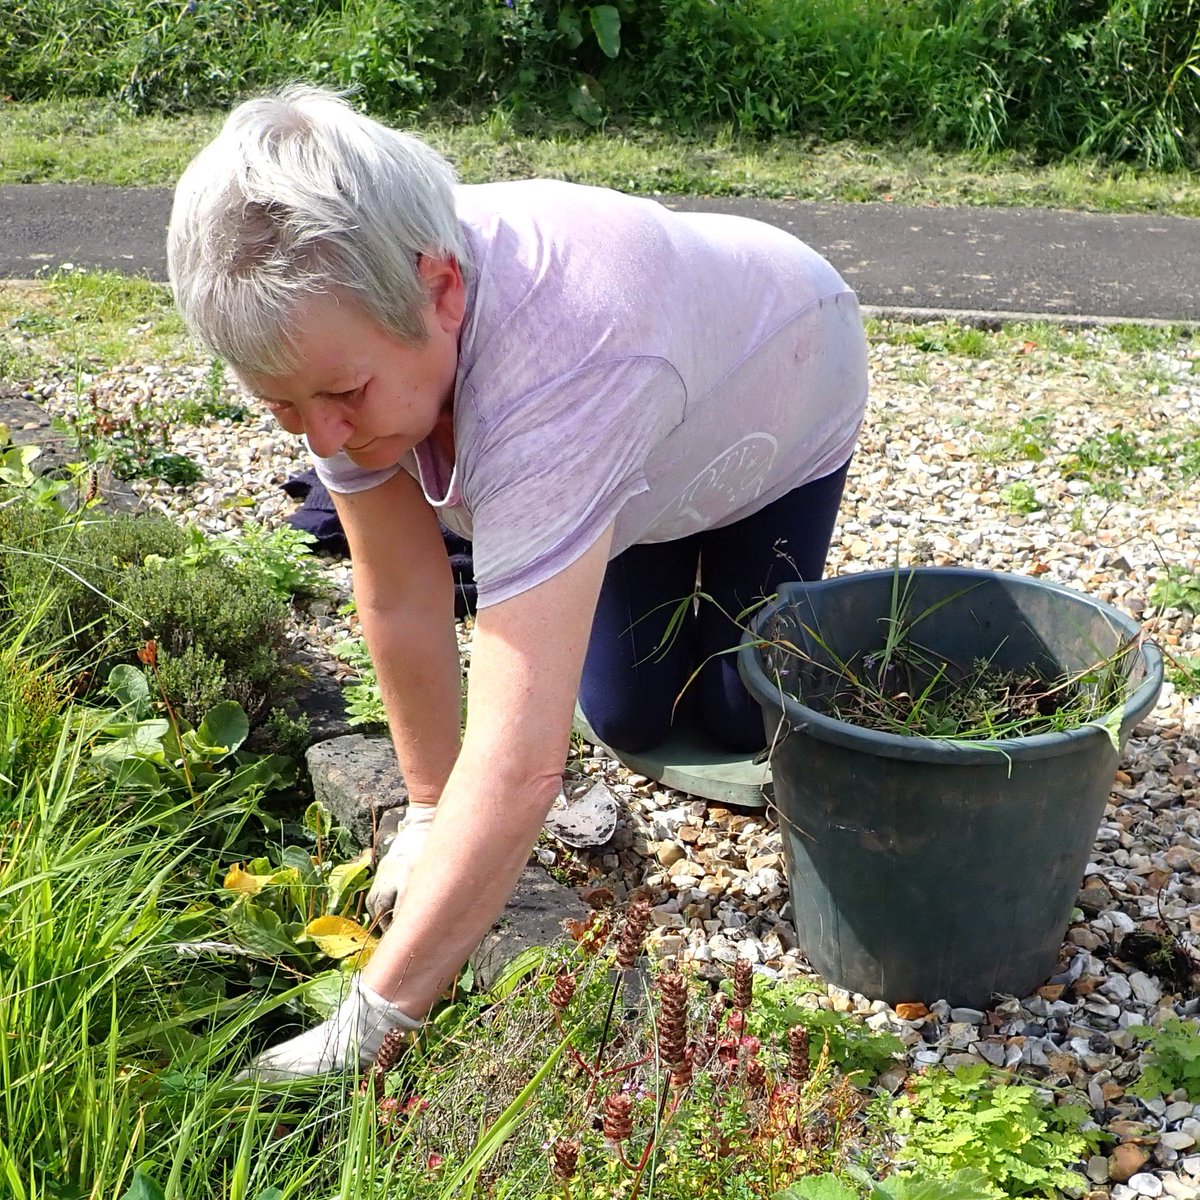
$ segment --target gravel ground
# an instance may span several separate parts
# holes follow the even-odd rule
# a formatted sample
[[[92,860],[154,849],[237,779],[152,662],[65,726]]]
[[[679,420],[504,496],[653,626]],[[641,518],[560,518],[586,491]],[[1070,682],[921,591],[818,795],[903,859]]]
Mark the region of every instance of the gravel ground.
[[[1200,655],[1200,629],[1185,612],[1150,605],[1153,584],[1171,567],[1200,571],[1200,346],[1187,338],[1143,348],[1112,332],[973,335],[885,324],[872,327],[872,399],[863,439],[852,468],[829,573],[915,563],[960,564],[1043,576],[1111,602],[1136,617],[1172,656]],[[1086,1165],[1094,1197],[1200,1197],[1200,1108],[1178,1095],[1147,1104],[1124,1091],[1139,1072],[1143,1047],[1129,1027],[1198,1013],[1200,1002],[1120,956],[1123,935],[1165,919],[1187,947],[1200,951],[1200,701],[1168,683],[1156,710],[1130,741],[1094,846],[1080,898],[1081,917],[1068,931],[1057,976],[1035,994],[980,1012],[934,1003],[928,1012],[902,1006],[904,1018],[884,1005],[831,987],[812,1003],[863,1015],[870,1025],[895,1031],[909,1047],[909,1066],[979,1062],[1020,1069],[1059,1096],[1084,1101],[1118,1141]],[[575,779],[601,777],[625,806],[613,843],[583,861],[593,880],[621,897],[637,886],[652,892],[658,948],[714,972],[747,955],[764,974],[786,978],[811,973],[794,941],[778,830],[767,816],[708,806],[629,774],[605,757],[586,757],[572,768]],[[305,463],[296,443],[253,409],[245,421],[178,426],[171,448],[203,466],[204,480],[188,490],[138,483],[148,505],[215,532],[251,519],[274,524],[293,508],[278,486]],[[92,377],[45,376],[30,383],[28,395],[62,417],[96,397],[117,413],[146,398],[163,408],[212,394],[206,365],[169,368],[131,366]],[[337,676],[347,673],[326,651],[348,629],[326,601],[297,616],[296,646]],[[338,593],[348,593],[348,567],[333,562],[327,572]]]

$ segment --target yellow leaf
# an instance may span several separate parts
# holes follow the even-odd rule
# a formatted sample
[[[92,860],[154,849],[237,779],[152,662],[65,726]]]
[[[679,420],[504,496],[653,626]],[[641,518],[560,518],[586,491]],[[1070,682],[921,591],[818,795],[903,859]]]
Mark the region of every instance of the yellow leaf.
[[[245,871],[240,864],[236,864],[229,869],[224,881],[223,888],[251,896],[258,894],[262,889],[262,877],[254,875]]]
[[[349,918],[330,915],[317,918],[307,924],[304,931],[306,936],[314,942],[323,953],[335,959],[341,959],[364,950],[378,940],[372,937],[364,927]]]
[[[363,969],[370,960],[380,941],[380,938],[372,936],[362,949],[356,953],[342,960],[342,969],[351,973]]]

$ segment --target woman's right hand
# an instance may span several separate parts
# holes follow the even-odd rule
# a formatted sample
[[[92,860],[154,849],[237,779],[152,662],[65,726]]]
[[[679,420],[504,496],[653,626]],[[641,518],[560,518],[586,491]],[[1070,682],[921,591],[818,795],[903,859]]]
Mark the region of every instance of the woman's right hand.
[[[412,867],[422,850],[437,811],[437,805],[417,803],[409,801],[403,822],[383,857],[379,860],[374,880],[368,894],[366,904],[370,916],[384,930],[390,925],[393,910],[403,897]]]

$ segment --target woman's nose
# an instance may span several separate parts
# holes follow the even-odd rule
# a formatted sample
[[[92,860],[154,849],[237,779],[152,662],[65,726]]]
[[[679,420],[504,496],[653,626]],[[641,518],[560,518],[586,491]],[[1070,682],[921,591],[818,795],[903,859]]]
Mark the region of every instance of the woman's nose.
[[[331,457],[339,452],[351,438],[354,426],[335,406],[315,404],[304,413],[304,432],[312,452],[320,457]]]

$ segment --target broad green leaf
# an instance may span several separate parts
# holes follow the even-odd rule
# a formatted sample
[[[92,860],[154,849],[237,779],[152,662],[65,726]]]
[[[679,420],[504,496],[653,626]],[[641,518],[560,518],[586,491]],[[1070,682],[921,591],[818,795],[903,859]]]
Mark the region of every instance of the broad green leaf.
[[[108,760],[105,765],[119,784],[124,787],[142,788],[153,791],[165,787],[158,767],[146,758],[133,758],[123,757],[118,760]]]
[[[366,881],[370,867],[371,853],[368,848],[359,858],[334,866],[330,873],[328,884],[328,909],[336,912],[342,905],[345,898],[359,889]]]
[[[323,1018],[328,1017],[349,995],[350,982],[339,971],[331,970],[316,975],[304,989],[301,998],[303,1004]]]
[[[316,869],[312,856],[304,847],[292,845],[285,848],[281,856],[281,866],[295,872],[298,881],[310,886],[315,886],[319,881]]]
[[[262,1190],[255,1195],[254,1200],[284,1200],[284,1193],[281,1189],[272,1186]]]
[[[242,745],[249,733],[249,721],[242,707],[236,701],[222,701],[206,713],[195,735],[199,742],[210,748],[223,748],[226,754],[231,754]]]
[[[305,810],[303,821],[304,827],[317,838],[322,839],[328,837],[332,826],[332,820],[329,812],[325,805],[319,800],[314,800]]]
[[[581,76],[579,82],[568,91],[568,104],[575,116],[589,125],[598,126],[603,118],[603,109],[597,97],[598,85],[596,81],[586,76]]]
[[[540,967],[545,958],[546,951],[544,947],[533,946],[526,949],[517,955],[503,970],[488,990],[489,997],[495,1001],[503,1000],[518,984],[527,975]]]
[[[165,1194],[161,1186],[151,1178],[139,1167],[135,1172],[129,1187],[122,1195],[121,1200],[165,1200]]]
[[[227,918],[230,929],[247,948],[259,954],[271,957],[277,957],[294,954],[296,949],[292,937],[278,916],[269,909],[253,903],[235,905],[228,911]]]
[[[107,725],[104,732],[114,735],[113,740],[100,743],[93,748],[92,755],[93,759],[106,762],[131,758],[148,758],[161,761],[163,754],[163,740],[169,729],[169,722],[163,718],[129,723],[124,722]]]
[[[615,6],[607,4],[591,6],[589,13],[590,22],[601,50],[610,59],[618,58],[620,51],[620,34],[621,22],[619,12]]]
[[[995,1189],[991,1187],[983,1174],[973,1169],[962,1169],[945,1178],[935,1178],[925,1175],[912,1175],[888,1180],[873,1192],[870,1200],[977,1200],[995,1194]]]
[[[557,21],[557,29],[567,40],[568,48],[573,50],[579,47],[583,41],[582,23],[578,12],[573,5],[566,5],[560,10]]]
[[[1101,720],[1088,723],[1095,725],[1106,733],[1115,751],[1119,754],[1121,749],[1121,728],[1124,711],[1123,707],[1119,707],[1111,712]]]
[[[127,710],[132,719],[140,720],[149,716],[151,712],[151,694],[149,684],[144,674],[140,669],[128,664],[119,664],[110,671],[105,688],[116,700],[123,710]]]
[[[856,1191],[833,1175],[825,1174],[807,1178],[776,1194],[773,1200],[858,1200]]]

